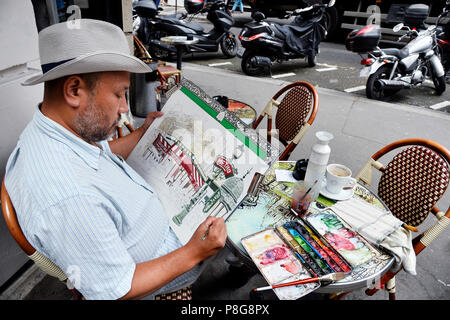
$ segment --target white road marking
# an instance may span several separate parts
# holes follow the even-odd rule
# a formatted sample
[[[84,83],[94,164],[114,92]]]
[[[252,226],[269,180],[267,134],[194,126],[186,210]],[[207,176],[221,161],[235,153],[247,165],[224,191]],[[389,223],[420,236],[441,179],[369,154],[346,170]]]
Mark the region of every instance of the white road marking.
[[[221,63],[216,63],[208,64],[208,66],[212,67],[216,66],[231,65],[232,65],[232,62],[223,62]]]
[[[285,74],[272,75],[272,78],[276,78],[274,79],[285,77],[291,76],[295,76],[297,74],[293,73],[283,73]]]
[[[321,63],[317,63],[318,66],[329,67],[333,67],[337,68],[339,66],[333,65],[332,65]]]
[[[430,106],[431,109],[436,110],[441,109],[450,105],[450,101],[445,101],[438,103]]]
[[[351,88],[345,89],[344,91],[348,93],[359,91],[365,89],[366,87],[364,84],[363,86],[359,86]]]
[[[335,67],[327,67],[329,68],[326,68],[314,69],[319,72],[323,72],[336,70],[339,68]]]

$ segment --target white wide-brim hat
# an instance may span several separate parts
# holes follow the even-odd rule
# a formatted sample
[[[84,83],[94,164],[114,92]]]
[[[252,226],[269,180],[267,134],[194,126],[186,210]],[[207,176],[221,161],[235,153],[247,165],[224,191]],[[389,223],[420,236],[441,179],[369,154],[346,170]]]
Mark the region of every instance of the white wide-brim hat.
[[[39,34],[39,49],[42,72],[42,74],[36,75],[26,80],[22,85],[32,85],[59,78],[69,75],[109,71],[127,71],[133,73],[144,73],[154,71],[151,67],[139,59],[131,55],[129,45],[124,33],[120,28],[113,24],[99,20],[87,19],[79,19],[52,25],[42,30]]]

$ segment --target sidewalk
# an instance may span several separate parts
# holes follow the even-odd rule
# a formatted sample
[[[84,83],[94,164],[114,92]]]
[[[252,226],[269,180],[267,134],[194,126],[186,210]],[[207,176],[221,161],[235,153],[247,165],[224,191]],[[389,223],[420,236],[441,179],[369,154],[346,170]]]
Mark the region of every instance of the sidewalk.
[[[355,174],[372,154],[387,144],[404,138],[421,138],[433,140],[449,148],[450,124],[450,115],[437,111],[406,105],[385,103],[371,100],[347,93],[317,87],[319,98],[319,110],[315,121],[289,159],[296,160],[309,157],[310,150],[315,140],[314,132],[324,130],[331,132],[335,137],[330,143],[331,150],[330,163],[342,163],[350,167]],[[250,77],[224,70],[187,63],[183,63],[183,76],[196,84],[211,96],[224,95],[247,103],[253,106],[259,115],[272,95],[288,83],[280,80]],[[444,300],[450,298],[449,275],[450,263],[447,256],[449,241],[449,229],[417,257],[417,276],[411,276],[402,271],[397,277],[397,299],[414,300],[420,299],[429,300]],[[246,285],[238,288],[231,288],[223,286],[228,266],[224,259],[228,254],[228,249],[224,249],[215,259],[206,270],[194,287],[194,299],[217,299],[221,300],[236,299],[248,299],[249,290],[257,286],[265,285],[264,279],[258,274],[252,277]],[[68,299],[67,292],[62,284],[45,276],[42,281],[33,284],[34,289],[26,294],[17,294],[21,287],[15,288],[16,294],[10,292],[8,296],[0,295],[0,300],[17,297],[21,299]],[[362,290],[357,290],[346,296],[345,300],[384,300],[388,298],[386,292],[380,292],[372,297],[367,297]],[[437,205],[445,211],[450,202],[450,191]],[[418,228],[421,232],[435,222],[432,215]],[[23,290],[30,286],[22,285]],[[321,298],[313,295],[309,298]]]

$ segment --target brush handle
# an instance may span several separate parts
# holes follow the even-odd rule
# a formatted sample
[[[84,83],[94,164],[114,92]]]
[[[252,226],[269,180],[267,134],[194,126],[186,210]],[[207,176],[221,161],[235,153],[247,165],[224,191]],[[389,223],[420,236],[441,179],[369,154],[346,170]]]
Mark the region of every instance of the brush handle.
[[[295,281],[291,282],[274,285],[265,287],[257,288],[253,290],[255,291],[261,291],[273,289],[281,287],[296,285],[303,284],[320,281],[319,277],[312,277],[314,278],[309,278]]]

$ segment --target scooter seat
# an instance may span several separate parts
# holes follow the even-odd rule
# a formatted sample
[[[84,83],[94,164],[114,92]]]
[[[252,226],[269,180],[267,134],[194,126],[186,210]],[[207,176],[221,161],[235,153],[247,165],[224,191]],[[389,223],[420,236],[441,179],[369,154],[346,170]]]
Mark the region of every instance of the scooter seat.
[[[388,55],[392,55],[399,58],[400,59],[406,58],[409,54],[409,50],[407,48],[403,49],[391,48],[387,48],[389,49],[382,49],[384,53]]]
[[[204,28],[199,24],[195,22],[187,22],[183,20],[180,20],[174,17],[169,17],[165,16],[167,17],[162,17],[161,20],[174,24],[186,27],[193,30],[197,33],[202,33],[204,30]]]
[[[279,38],[280,39],[285,40],[286,38],[284,31],[281,26],[280,26],[276,24],[272,24],[271,23],[270,28],[274,33],[275,37]]]

